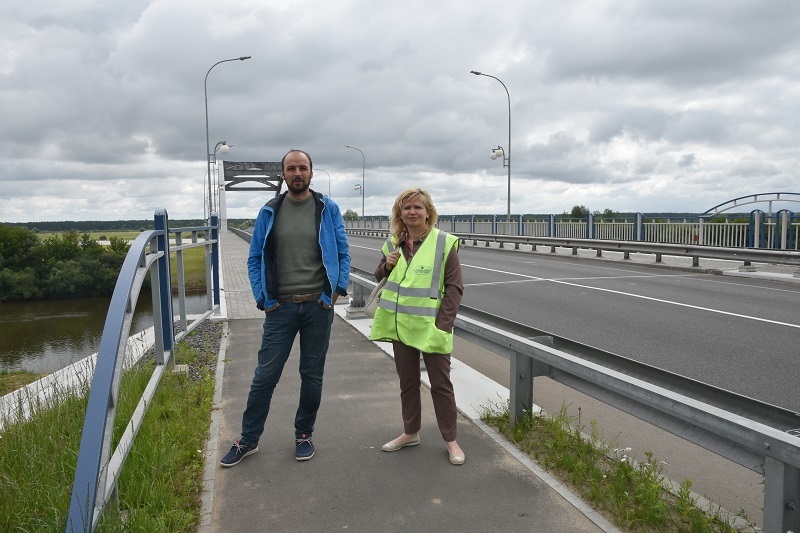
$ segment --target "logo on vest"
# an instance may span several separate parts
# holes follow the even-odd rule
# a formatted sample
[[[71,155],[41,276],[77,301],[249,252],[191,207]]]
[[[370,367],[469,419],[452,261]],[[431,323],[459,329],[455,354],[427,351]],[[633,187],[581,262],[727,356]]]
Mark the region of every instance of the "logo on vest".
[[[422,265],[417,267],[413,270],[414,273],[418,275],[430,275],[432,271],[432,268],[427,266]]]

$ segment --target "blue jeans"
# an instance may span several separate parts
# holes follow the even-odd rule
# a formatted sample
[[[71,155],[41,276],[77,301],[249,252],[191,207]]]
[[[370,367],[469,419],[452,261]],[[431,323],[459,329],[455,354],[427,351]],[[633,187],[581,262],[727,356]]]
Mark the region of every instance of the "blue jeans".
[[[258,365],[255,371],[242,421],[241,441],[252,446],[257,445],[264,428],[274,390],[279,381],[296,336],[300,333],[300,357],[299,370],[301,378],[300,398],[295,420],[295,436],[312,434],[321,399],[324,368],[334,313],[333,309],[325,309],[316,300],[299,303],[285,303],[265,314],[262,342],[258,355]]]

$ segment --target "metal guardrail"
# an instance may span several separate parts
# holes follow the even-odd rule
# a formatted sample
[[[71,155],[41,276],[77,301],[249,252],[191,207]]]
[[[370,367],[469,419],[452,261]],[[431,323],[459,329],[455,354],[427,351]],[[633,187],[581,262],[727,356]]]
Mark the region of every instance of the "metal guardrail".
[[[140,234],[132,244],[121,269],[110,304],[97,357],[81,439],[66,528],[67,533],[93,531],[106,505],[116,497],[117,480],[160,381],[166,370],[174,365],[173,346],[219,307],[219,273],[218,216],[212,213],[211,226],[169,229],[166,209],[154,212],[154,229]],[[149,270],[151,277],[156,365],[150,379],[118,444],[112,453],[111,442],[121,376],[125,362],[125,353],[134,311],[145,276]],[[187,328],[182,250],[201,246],[205,247],[209,310]],[[172,290],[169,259],[171,251],[176,252],[176,261],[181,331],[176,335],[173,323]],[[191,231],[192,243],[183,244],[181,235]],[[170,247],[170,233],[175,233],[175,247]],[[198,241],[198,233],[205,233],[205,240]]]
[[[475,246],[479,242],[492,243],[498,243],[502,249],[505,244],[513,244],[515,249],[519,249],[520,245],[530,245],[534,251],[540,246],[550,247],[552,253],[557,248],[571,248],[573,255],[577,255],[579,249],[595,249],[597,257],[602,257],[603,251],[622,252],[625,259],[629,259],[631,253],[650,254],[654,256],[656,263],[660,263],[663,256],[687,257],[692,259],[692,267],[699,267],[699,258],[741,261],[745,267],[755,262],[798,266],[798,271],[794,274],[800,278],[800,252],[796,251],[717,247],[698,245],[669,244],[634,241],[617,241],[597,239],[582,239],[543,237],[535,237],[483,234],[454,233],[463,243],[471,240]],[[389,230],[361,229],[348,229],[347,234],[355,235],[388,238]]]
[[[626,240],[656,243],[689,244],[723,247],[749,247],[768,249],[800,250],[800,214],[784,209],[772,215],[756,209],[748,214],[731,214],[676,216],[645,215],[641,213],[633,213],[623,216],[611,216],[592,214],[577,218],[570,215],[459,215],[440,215],[437,224],[439,228],[452,234],[469,233],[496,234],[515,236]],[[356,220],[345,220],[346,229],[389,229],[390,223],[389,216],[364,216]]]
[[[775,533],[800,529],[800,419],[799,413],[761,402],[582,344],[462,306],[455,323],[455,334],[505,357],[510,360],[510,419],[517,422],[533,408],[534,377],[545,376],[611,405],[757,472],[764,471],[764,533]],[[370,273],[354,269],[358,272],[350,275],[353,286],[352,311],[356,313],[375,284]]]

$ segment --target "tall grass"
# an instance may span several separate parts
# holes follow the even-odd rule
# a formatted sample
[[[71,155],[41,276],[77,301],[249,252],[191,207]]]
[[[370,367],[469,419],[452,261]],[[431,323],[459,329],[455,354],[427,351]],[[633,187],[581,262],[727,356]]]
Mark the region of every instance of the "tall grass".
[[[162,379],[121,473],[118,484],[119,510],[106,509],[97,530],[101,532],[133,531],[172,532],[195,531],[199,522],[205,442],[207,438],[214,387],[215,342],[206,338],[207,349],[195,349],[182,342],[175,348],[176,363],[190,365],[190,373],[167,373]],[[8,424],[0,435],[0,531],[64,532],[88,395],[88,383],[78,395],[60,394],[49,405],[38,405],[30,420]],[[150,377],[154,363],[148,361],[126,372],[122,377],[113,435],[113,447],[117,443]]]
[[[691,491],[691,480],[685,480],[677,490],[672,490],[662,473],[662,464],[654,458],[652,452],[645,452],[646,461],[636,462],[630,456],[631,449],[617,449],[614,444],[606,444],[594,420],[587,435],[579,417],[569,417],[565,406],[553,416],[527,414],[517,425],[510,425],[508,404],[485,406],[481,417],[483,421],[494,427],[545,468],[580,495],[590,505],[618,527],[629,532],[660,532],[665,531],[730,533],[743,530],[752,530],[754,526],[743,510],[732,516],[717,507],[715,512],[708,513],[698,507],[697,502]]]

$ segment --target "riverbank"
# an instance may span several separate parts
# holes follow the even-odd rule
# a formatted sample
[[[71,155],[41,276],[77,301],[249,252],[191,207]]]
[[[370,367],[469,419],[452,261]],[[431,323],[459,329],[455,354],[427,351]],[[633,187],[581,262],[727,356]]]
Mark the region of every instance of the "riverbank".
[[[35,373],[22,370],[16,371],[10,371],[0,370],[0,397],[15,391],[45,376],[47,374]]]
[[[219,347],[225,325],[219,322],[204,321],[176,345],[175,362],[187,371],[166,372],[145,416],[151,420],[144,423],[137,436],[117,484],[121,513],[110,509],[103,514],[101,531],[196,531],[200,520],[200,499],[203,488],[204,445],[207,438]],[[28,421],[14,422],[0,432],[0,464],[4,464],[4,490],[0,491],[0,531],[63,531],[77,459],[75,454],[81,437],[89,385],[80,395],[58,395],[56,401],[40,406]],[[152,372],[153,359],[144,357],[139,364],[124,373],[120,388],[114,434],[117,442]]]
[[[181,343],[195,350],[213,350],[215,353],[219,351],[221,336],[221,325],[216,322],[205,321],[189,335],[180,341]],[[46,376],[46,373],[39,373],[22,370],[0,370],[0,397],[9,394],[30,384]],[[152,356],[152,349],[144,356]],[[216,367],[216,360],[213,360],[213,366]]]

